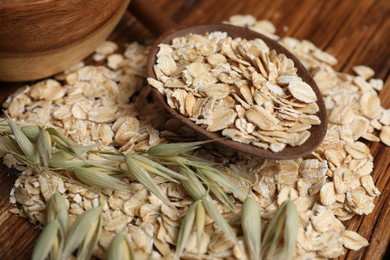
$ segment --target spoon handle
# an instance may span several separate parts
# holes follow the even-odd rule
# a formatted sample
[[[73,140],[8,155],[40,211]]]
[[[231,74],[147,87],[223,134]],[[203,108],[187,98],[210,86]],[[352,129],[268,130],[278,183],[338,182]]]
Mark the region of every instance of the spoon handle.
[[[162,11],[154,6],[149,0],[131,0],[128,9],[147,29],[155,35],[158,36],[167,31],[176,27],[176,24],[170,19],[162,14]]]

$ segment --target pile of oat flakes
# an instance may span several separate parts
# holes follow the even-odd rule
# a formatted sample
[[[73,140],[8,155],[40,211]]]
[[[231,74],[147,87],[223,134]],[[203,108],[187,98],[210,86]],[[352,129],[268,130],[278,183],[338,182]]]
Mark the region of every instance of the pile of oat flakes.
[[[310,135],[309,129],[314,125],[321,124],[320,120],[316,114],[319,110],[316,93],[298,74],[294,62],[283,54],[270,49],[264,41],[260,39],[249,40],[240,38],[232,38],[225,32],[218,31],[204,34],[192,34],[172,39],[172,44],[160,44],[154,69],[156,79],[148,77],[148,83],[165,96],[169,106],[210,132],[217,132],[237,142],[248,144],[276,152],[282,151],[286,146],[299,146],[306,142]]]
[[[299,58],[311,72],[321,90],[325,100],[330,121],[329,128],[324,142],[310,157],[293,160],[276,161],[272,160],[263,161],[241,154],[237,157],[233,152],[199,150],[196,155],[223,163],[221,169],[229,176],[237,174],[251,180],[258,203],[262,210],[263,224],[272,217],[273,212],[291,193],[301,217],[295,259],[334,258],[343,254],[344,248],[358,250],[369,243],[356,232],[346,230],[342,222],[358,215],[371,213],[374,207],[374,199],[380,194],[370,175],[373,169],[373,158],[368,147],[360,140],[380,141],[373,130],[381,130],[380,138],[385,144],[390,145],[390,110],[382,108],[377,93],[383,86],[383,81],[371,78],[375,72],[364,66],[355,67],[356,76],[334,71],[335,58],[315,47],[312,43],[291,38],[278,40]],[[45,126],[56,126],[75,143],[98,144],[100,149],[116,146],[125,151],[164,142],[167,136],[172,137],[178,133],[192,135],[190,131],[175,120],[166,117],[160,107],[148,98],[150,90],[145,87],[145,69],[148,47],[135,43],[129,44],[123,54],[118,53],[115,43],[105,42],[96,51],[94,58],[104,66],[77,66],[53,79],[46,80],[22,88],[10,96],[3,105],[12,118]],[[71,222],[85,210],[101,204],[104,212],[104,225],[99,245],[95,252],[96,257],[105,258],[105,251],[114,234],[121,231],[126,231],[138,257],[142,259],[149,255],[154,259],[170,258],[174,249],[182,216],[192,202],[180,185],[155,177],[156,181],[174,206],[166,205],[137,182],[131,182],[127,192],[105,190],[101,196],[80,186],[58,177],[49,175],[36,175],[29,169],[24,169],[12,156],[4,155],[3,160],[7,166],[17,168],[23,172],[16,182],[10,199],[16,206],[13,212],[26,217],[32,222],[45,223],[45,204],[56,189],[68,202]],[[234,245],[217,227],[212,219],[208,217],[200,249],[202,257],[206,259],[238,258]],[[257,21],[253,16],[234,16],[229,21],[234,24],[249,27],[277,39],[273,25],[267,21]],[[238,232],[237,218],[240,212],[232,212],[219,204],[218,209]],[[197,258],[196,235],[192,234],[184,253],[186,258]],[[248,182],[239,182],[244,192],[250,189]],[[242,204],[231,195],[239,210]],[[94,155],[94,160],[102,159]]]

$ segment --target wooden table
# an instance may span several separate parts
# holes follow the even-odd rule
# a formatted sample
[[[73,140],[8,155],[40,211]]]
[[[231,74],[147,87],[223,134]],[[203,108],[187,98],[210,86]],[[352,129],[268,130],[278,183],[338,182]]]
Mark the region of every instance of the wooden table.
[[[311,41],[317,46],[331,53],[338,59],[337,70],[347,72],[355,65],[362,64],[372,67],[376,72],[375,77],[383,79],[386,83],[380,94],[382,105],[386,108],[390,108],[390,83],[388,79],[390,63],[390,0],[384,0],[268,0],[254,1],[216,0],[153,0],[154,4],[159,7],[178,24],[188,25],[198,23],[208,23],[224,21],[234,14],[251,14],[260,19],[268,19],[274,23],[280,36],[290,36],[300,39],[307,39]],[[382,194],[375,201],[376,206],[373,212],[367,216],[356,216],[345,223],[348,229],[356,231],[370,241],[370,245],[356,252],[346,251],[342,259],[381,259],[385,254],[390,238],[390,226],[388,222],[390,218],[390,181],[390,148],[380,143],[370,144],[375,164],[373,175],[376,185]],[[29,259],[39,231],[36,226],[29,224],[27,220],[18,217],[8,212],[11,207],[8,201],[10,191],[17,174],[0,164],[0,259]],[[110,38],[120,42],[141,41],[150,39],[151,35],[131,17],[127,14]],[[1,84],[0,100],[4,100],[8,94],[15,90],[19,84],[3,84]]]

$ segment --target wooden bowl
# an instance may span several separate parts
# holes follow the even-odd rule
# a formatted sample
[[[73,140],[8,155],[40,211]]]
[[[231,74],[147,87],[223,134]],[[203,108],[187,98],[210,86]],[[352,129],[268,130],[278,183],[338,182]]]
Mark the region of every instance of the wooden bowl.
[[[107,38],[125,12],[130,0],[95,0],[91,1],[79,0],[10,0],[8,1],[0,1],[0,81],[24,81],[33,80],[49,76],[64,70],[93,52],[97,45]]]

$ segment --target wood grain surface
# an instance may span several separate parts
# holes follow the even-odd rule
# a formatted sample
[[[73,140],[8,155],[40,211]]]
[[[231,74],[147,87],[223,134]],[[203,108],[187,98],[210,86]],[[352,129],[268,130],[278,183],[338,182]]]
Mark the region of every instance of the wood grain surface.
[[[234,14],[251,14],[260,19],[268,19],[274,23],[280,36],[291,36],[296,38],[309,40],[319,47],[331,53],[338,59],[337,70],[347,72],[355,65],[363,64],[372,67],[376,72],[375,77],[383,79],[386,83],[380,95],[383,108],[390,108],[390,80],[388,79],[390,63],[390,0],[277,0],[246,1],[226,0],[222,1],[214,0],[153,0],[154,5],[160,8],[177,23],[181,25],[191,25],[201,23],[213,23],[222,21]],[[390,227],[388,223],[390,219],[390,166],[390,148],[380,143],[368,143],[374,158],[375,169],[372,174],[377,187],[382,193],[375,201],[376,207],[370,215],[364,216],[357,216],[344,223],[348,229],[356,231],[370,241],[370,245],[356,252],[346,250],[344,255],[339,259],[382,259],[388,247],[390,238]],[[9,213],[11,206],[8,202],[9,194],[17,173],[0,165],[0,259],[29,259],[39,231],[36,226],[30,224],[26,220]],[[134,18],[126,14],[110,38],[120,43],[126,42],[151,40],[151,34],[144,29]],[[0,101],[4,99],[21,84],[10,84],[0,83]]]

